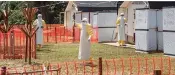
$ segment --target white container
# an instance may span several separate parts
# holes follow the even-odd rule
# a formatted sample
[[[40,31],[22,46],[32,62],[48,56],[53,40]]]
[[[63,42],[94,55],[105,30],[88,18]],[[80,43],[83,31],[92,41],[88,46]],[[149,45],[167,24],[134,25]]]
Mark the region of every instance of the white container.
[[[175,31],[175,14],[174,16],[175,12],[175,8],[163,8],[163,30],[170,30]]]
[[[104,12],[102,13],[101,11],[100,13],[94,14],[93,21],[93,25],[94,27],[98,27],[98,42],[102,42],[115,41],[115,39],[114,39],[116,35],[115,32],[116,34],[116,25],[117,13],[113,12]]]
[[[136,22],[135,27],[136,25],[135,29],[136,39],[135,46],[136,44],[136,50],[144,51],[146,52],[154,50],[157,50],[157,33],[156,26],[157,28],[156,21],[156,10],[148,9],[139,9],[141,10],[136,10]]]
[[[174,57],[175,53],[175,14],[174,16],[175,12],[175,8],[163,8],[163,39],[164,45],[163,43],[164,49],[164,53],[167,55],[173,55]]]
[[[165,32],[164,31],[163,36],[164,42],[163,40],[164,44],[164,54],[168,55],[172,55],[175,56],[175,41],[174,36],[175,38],[175,32]]]

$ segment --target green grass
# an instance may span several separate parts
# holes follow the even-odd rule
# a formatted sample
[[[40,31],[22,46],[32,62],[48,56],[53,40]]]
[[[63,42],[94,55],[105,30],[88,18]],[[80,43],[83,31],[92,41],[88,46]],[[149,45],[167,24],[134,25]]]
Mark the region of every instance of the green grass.
[[[35,64],[40,64],[48,62],[52,63],[57,62],[55,63],[59,62],[76,61],[78,61],[78,55],[79,43],[59,43],[57,44],[45,44],[42,49],[38,50],[37,51],[37,59],[33,59],[32,62]],[[145,57],[149,58],[154,57],[158,57],[163,56],[163,53],[146,54],[142,53],[137,53],[136,54],[135,49],[129,48],[123,48],[111,46],[97,43],[93,43],[91,46],[91,56],[94,60],[98,60],[99,57],[102,57],[104,59],[123,58],[127,58],[131,57],[133,58],[137,58],[141,57],[141,58]],[[23,64],[24,60],[25,59],[18,59],[14,60],[0,60],[1,61],[0,64],[2,66],[16,66],[13,64]],[[26,62],[25,64],[27,64]],[[9,63],[6,63],[7,62]]]
[[[39,60],[54,62],[71,61],[78,60],[78,52],[79,44],[73,44],[61,43],[59,44],[49,44],[44,46],[41,50],[37,51],[37,56]],[[129,48],[123,48],[117,47],[101,44],[93,43],[91,46],[91,57],[94,59],[99,59],[97,58],[102,57],[104,59],[121,58],[121,57],[124,58],[134,57],[132,58],[139,57],[159,57],[164,55],[161,53],[148,54],[138,53],[135,52],[135,49]]]
[[[117,68],[120,73],[121,71],[121,61],[118,59],[123,58],[124,58],[125,70],[126,75],[127,75],[127,72],[129,72],[130,67],[128,58],[132,57],[133,58],[146,58],[144,57],[151,59],[149,60],[148,61],[149,73],[152,72],[152,57],[166,57],[162,55],[164,54],[162,53],[152,53],[154,54],[137,53],[136,54],[135,49],[129,48],[124,48],[111,46],[97,43],[93,43],[91,46],[91,57],[97,62],[95,62],[97,65],[98,58],[101,57],[104,59],[109,60],[114,58],[118,62],[116,62],[118,66]],[[48,44],[44,45],[42,49],[38,50],[37,51],[37,59],[32,59],[32,64],[36,65],[40,65],[47,62],[52,63],[61,63],[66,62],[79,61],[78,58],[78,54],[79,44],[77,43],[60,43],[56,44]],[[26,63],[24,63],[24,59],[19,59],[17,60],[0,60],[1,61],[0,64],[1,66],[16,67],[30,66]],[[137,69],[138,63],[137,59],[131,61],[133,66],[133,74],[134,75],[137,73]],[[145,60],[143,59],[140,60],[141,65],[140,70],[141,68],[141,74],[144,74],[145,70]],[[113,71],[114,69],[113,62],[108,62],[109,68],[110,66],[111,73],[115,72]],[[168,69],[167,65],[168,61],[167,59],[164,59],[164,69],[166,70]],[[160,65],[160,61],[158,60],[155,61],[156,65],[156,68],[159,68]],[[105,62],[103,62],[104,67],[103,65],[104,71],[102,72],[106,72],[106,67],[107,67]],[[70,65],[72,69],[70,69],[70,72],[74,72],[73,65]],[[94,71],[97,73],[98,67],[96,67]],[[86,70],[91,71],[91,68],[87,68]],[[81,73],[82,71],[83,67],[81,67],[80,70]],[[174,67],[171,68],[174,69]],[[66,70],[65,67],[64,70]],[[166,73],[168,72],[167,70]]]

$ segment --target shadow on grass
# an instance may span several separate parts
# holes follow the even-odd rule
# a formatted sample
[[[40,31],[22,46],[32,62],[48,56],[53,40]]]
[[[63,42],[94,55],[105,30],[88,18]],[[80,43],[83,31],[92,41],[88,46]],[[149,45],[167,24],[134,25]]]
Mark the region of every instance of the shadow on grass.
[[[48,53],[55,52],[57,51],[53,51],[49,49],[37,49],[37,52]]]
[[[32,62],[32,65],[42,65],[42,63]]]

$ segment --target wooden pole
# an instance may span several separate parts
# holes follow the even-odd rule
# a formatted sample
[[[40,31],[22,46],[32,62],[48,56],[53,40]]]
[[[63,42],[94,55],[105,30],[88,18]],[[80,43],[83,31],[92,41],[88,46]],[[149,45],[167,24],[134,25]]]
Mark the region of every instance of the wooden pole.
[[[161,72],[161,70],[154,70],[154,75],[162,75]]]
[[[26,44],[25,57],[25,62],[27,62],[28,52],[28,37],[26,35]]]
[[[1,75],[6,75],[6,67],[4,66],[5,67],[1,67]]]
[[[99,75],[102,75],[102,57],[100,57],[99,60]]]
[[[32,50],[31,45],[31,40],[32,42],[31,37],[29,37],[29,64],[31,64],[31,48]]]
[[[74,20],[73,31],[73,42],[75,42],[75,12],[73,16]]]

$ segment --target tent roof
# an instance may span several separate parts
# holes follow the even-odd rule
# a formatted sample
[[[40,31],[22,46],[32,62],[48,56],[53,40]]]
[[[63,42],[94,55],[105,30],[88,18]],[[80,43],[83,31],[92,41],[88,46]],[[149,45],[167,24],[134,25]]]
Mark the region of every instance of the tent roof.
[[[69,1],[68,5],[67,6],[65,11],[67,11],[74,10],[74,6],[75,6],[79,9],[78,10],[86,12],[91,11],[98,11],[109,10],[113,10],[117,11],[117,9],[121,4],[123,1]]]
[[[77,1],[73,2],[78,6],[76,7],[117,7],[117,2],[119,1]]]
[[[175,1],[149,1],[150,8],[153,9],[162,9],[164,7],[175,6]]]
[[[150,3],[149,4],[150,9],[162,9],[163,7],[174,6],[175,6],[175,1],[144,1],[146,2]],[[125,7],[125,8],[129,7],[129,4],[133,2],[136,2],[134,1],[124,1],[121,5],[120,7]],[[145,2],[143,1],[138,1],[141,2]]]

